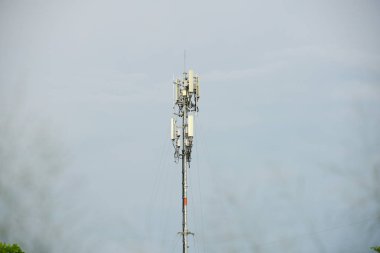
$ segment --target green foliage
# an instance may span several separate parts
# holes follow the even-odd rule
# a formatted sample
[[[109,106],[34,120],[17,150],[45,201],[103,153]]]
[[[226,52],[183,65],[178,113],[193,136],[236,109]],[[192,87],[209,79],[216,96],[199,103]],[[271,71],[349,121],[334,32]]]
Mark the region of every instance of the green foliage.
[[[373,249],[375,251],[380,253],[380,246],[376,246],[378,247],[371,247],[371,249]],[[0,251],[0,253],[1,253],[1,252]]]
[[[17,244],[14,244],[12,245],[0,242],[0,253],[24,253],[21,249]]]

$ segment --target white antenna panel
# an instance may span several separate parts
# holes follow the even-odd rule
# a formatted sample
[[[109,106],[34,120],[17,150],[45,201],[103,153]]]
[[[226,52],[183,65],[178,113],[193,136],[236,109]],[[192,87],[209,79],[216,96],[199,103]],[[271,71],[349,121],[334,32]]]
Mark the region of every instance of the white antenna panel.
[[[194,135],[194,117],[193,115],[189,115],[188,118],[188,136],[193,137]]]
[[[189,92],[192,93],[194,92],[194,71],[190,69],[188,73],[189,85]]]
[[[174,140],[176,136],[175,137],[176,133],[176,122],[174,118],[171,118],[171,140]]]
[[[177,79],[175,83],[175,101],[178,101],[179,90],[178,79]]]
[[[199,76],[197,76],[196,79],[197,80],[196,83],[196,93],[197,97],[200,97],[200,87]]]
[[[184,78],[183,80],[183,84],[186,88],[187,87],[189,83],[188,81],[189,80]]]

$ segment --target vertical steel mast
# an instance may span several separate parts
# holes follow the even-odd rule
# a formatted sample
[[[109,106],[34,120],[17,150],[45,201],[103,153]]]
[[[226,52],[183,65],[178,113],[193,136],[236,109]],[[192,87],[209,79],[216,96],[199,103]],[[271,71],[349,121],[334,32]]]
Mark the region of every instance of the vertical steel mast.
[[[173,81],[174,87],[174,115],[171,120],[171,139],[175,149],[174,156],[175,162],[179,162],[180,158],[182,161],[182,231],[178,233],[182,234],[183,249],[182,253],[187,253],[189,248],[188,241],[188,235],[194,235],[188,228],[187,210],[188,200],[187,190],[188,186],[187,182],[188,170],[191,160],[191,155],[194,133],[194,112],[198,112],[198,108],[197,104],[199,100],[199,78],[192,69],[187,72],[185,70],[181,79],[177,79]]]

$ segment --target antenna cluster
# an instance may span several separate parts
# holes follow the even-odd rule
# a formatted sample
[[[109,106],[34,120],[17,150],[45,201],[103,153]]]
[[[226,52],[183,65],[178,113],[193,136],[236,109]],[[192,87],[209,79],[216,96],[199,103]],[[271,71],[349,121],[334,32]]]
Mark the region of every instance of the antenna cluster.
[[[175,149],[174,158],[177,163],[183,154],[180,153],[181,143],[186,155],[187,162],[191,162],[191,155],[192,143],[194,135],[194,115],[189,113],[199,111],[198,104],[200,96],[199,80],[199,76],[195,74],[193,70],[189,70],[188,72],[184,72],[181,80],[177,78],[173,83],[174,85],[174,104],[173,108],[175,117],[171,118],[171,139],[173,143]],[[183,118],[183,126],[177,126],[177,117]],[[183,133],[181,139],[181,132]]]
[[[182,231],[178,233],[182,235],[183,253],[187,253],[189,248],[188,243],[188,235],[195,235],[188,230],[187,213],[188,198],[187,197],[187,190],[188,186],[187,181],[187,171],[190,166],[191,159],[191,155],[194,133],[194,112],[199,112],[198,103],[200,96],[199,76],[192,70],[187,71],[189,72],[184,71],[182,78],[182,80],[176,78],[173,83],[174,85],[174,117],[171,118],[171,139],[175,150],[174,153],[174,157],[175,163],[182,159]]]

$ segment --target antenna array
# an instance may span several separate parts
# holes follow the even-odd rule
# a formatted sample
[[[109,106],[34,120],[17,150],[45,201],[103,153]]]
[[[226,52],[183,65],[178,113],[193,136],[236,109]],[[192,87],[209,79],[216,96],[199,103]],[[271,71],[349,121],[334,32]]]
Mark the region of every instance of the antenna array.
[[[173,85],[174,83],[174,117],[171,118],[171,138],[175,150],[174,157],[175,163],[182,159],[182,231],[178,233],[182,234],[183,248],[183,253],[187,253],[189,248],[188,241],[188,235],[195,235],[188,230],[187,215],[187,203],[188,205],[187,190],[188,186],[187,181],[187,171],[190,166],[191,159],[191,155],[194,133],[194,112],[198,112],[198,102],[200,97],[199,80],[199,76],[192,70],[183,73],[182,80],[178,79],[174,80]]]

